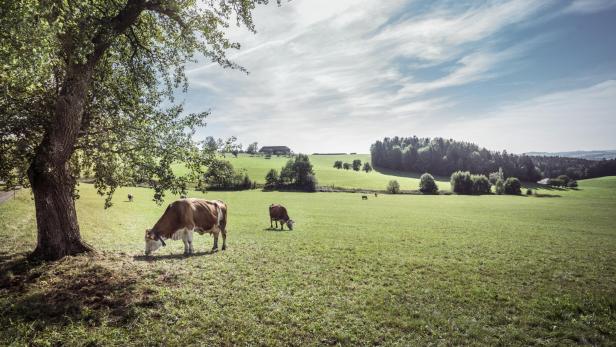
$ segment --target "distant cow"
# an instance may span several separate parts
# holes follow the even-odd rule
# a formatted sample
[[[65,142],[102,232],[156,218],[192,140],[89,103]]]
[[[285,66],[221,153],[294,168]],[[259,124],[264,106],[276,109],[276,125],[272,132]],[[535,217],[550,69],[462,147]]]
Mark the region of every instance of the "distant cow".
[[[152,229],[147,229],[145,235],[145,254],[149,255],[162,246],[166,246],[165,239],[171,239],[175,240],[182,239],[184,243],[184,254],[189,254],[193,253],[193,247],[192,243],[194,230],[200,234],[208,233],[213,234],[214,240],[213,251],[218,251],[218,236],[221,232],[223,241],[222,250],[226,249],[227,204],[219,200],[209,200],[190,198],[178,200],[169,205],[163,214]]]
[[[368,196],[366,195],[362,195],[362,200],[368,200]]]
[[[271,222],[275,222],[277,230],[278,226],[278,222],[280,222],[281,230],[284,230],[284,224],[288,225],[289,230],[293,230],[294,221],[290,219],[284,206],[277,204],[272,204],[269,208],[270,222],[271,229],[274,228]]]
[[[376,191],[374,194],[375,197],[378,197],[378,193]]]
[[[128,200],[129,202],[133,202],[134,196],[132,194],[128,194]]]

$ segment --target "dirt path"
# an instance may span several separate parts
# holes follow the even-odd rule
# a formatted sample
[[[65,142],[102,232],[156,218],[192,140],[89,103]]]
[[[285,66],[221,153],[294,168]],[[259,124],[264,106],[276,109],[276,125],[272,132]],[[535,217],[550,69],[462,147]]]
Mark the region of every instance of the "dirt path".
[[[1,204],[13,198],[13,196],[14,192],[12,191],[4,192],[6,191],[0,191],[0,204]]]

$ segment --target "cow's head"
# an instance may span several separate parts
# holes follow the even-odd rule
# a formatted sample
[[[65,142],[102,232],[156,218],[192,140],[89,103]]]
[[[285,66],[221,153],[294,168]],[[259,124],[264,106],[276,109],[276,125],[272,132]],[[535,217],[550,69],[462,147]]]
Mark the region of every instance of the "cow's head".
[[[165,246],[165,244],[159,233],[151,230],[152,229],[146,229],[145,236],[145,255],[149,255],[158,249],[162,246]]]
[[[295,223],[293,220],[289,219],[286,223],[289,229],[289,230],[293,230],[293,226]]]

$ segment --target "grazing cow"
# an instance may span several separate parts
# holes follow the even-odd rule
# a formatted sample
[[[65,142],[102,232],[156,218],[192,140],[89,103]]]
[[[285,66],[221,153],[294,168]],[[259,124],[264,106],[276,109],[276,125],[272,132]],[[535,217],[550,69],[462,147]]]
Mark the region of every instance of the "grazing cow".
[[[376,191],[374,194],[375,197],[378,197],[378,193]]]
[[[278,226],[278,222],[280,222],[281,230],[284,230],[284,224],[288,225],[289,230],[293,230],[293,226],[295,222],[289,218],[286,208],[284,206],[277,204],[272,204],[269,208],[270,220],[270,224],[271,228],[275,228],[272,223],[273,220],[276,224],[276,230]]]
[[[184,243],[184,254],[187,255],[193,253],[192,239],[194,230],[200,234],[208,233],[213,234],[214,240],[213,251],[218,251],[218,236],[221,232],[223,241],[222,250],[226,249],[227,204],[219,200],[208,200],[192,198],[184,199],[178,200],[169,205],[163,214],[152,229],[147,229],[145,235],[145,254],[149,255],[162,246],[166,246],[164,239],[171,239],[175,240],[182,239]]]
[[[128,194],[128,200],[129,202],[133,202],[134,196],[132,194]]]
[[[362,200],[368,200],[368,196],[366,195],[362,195]]]

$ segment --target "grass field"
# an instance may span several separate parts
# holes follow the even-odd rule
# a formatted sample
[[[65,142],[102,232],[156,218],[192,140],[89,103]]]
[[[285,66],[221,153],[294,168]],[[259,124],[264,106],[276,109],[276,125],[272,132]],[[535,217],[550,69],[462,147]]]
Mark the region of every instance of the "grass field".
[[[393,170],[375,171],[368,173],[361,171],[357,172],[352,170],[336,169],[332,166],[336,160],[351,163],[355,159],[359,159],[363,162],[370,162],[370,154],[358,154],[356,155],[310,155],[310,160],[313,166],[319,185],[326,186],[336,185],[336,187],[349,188],[356,188],[385,190],[389,181],[393,179],[398,180],[403,190],[414,190],[418,189],[419,179],[418,175]],[[251,156],[247,154],[240,154],[236,159],[231,155],[226,155],[225,159],[231,162],[236,169],[245,169],[250,177],[260,183],[264,183],[264,179],[267,172],[273,168],[279,171],[290,158],[273,156],[269,160],[262,156]],[[436,181],[440,189],[446,190],[450,190],[448,178],[442,178]],[[186,171],[182,166],[178,165],[175,170],[177,174],[182,174]]]
[[[143,230],[152,226],[165,208],[151,203],[151,191],[135,188],[119,190],[114,207],[106,211],[91,185],[81,185],[78,211],[83,237],[100,251],[97,255],[70,257],[56,263],[30,264],[23,258],[36,242],[33,205],[28,191],[19,191],[17,199],[0,205],[0,326],[0,345],[329,345],[440,345],[517,345],[616,344],[616,177],[580,181],[580,190],[544,191],[552,197],[482,196],[406,196],[384,195],[364,201],[355,193],[208,192],[204,197],[223,199],[229,204],[229,250],[209,255],[212,237],[196,235],[196,256],[184,258],[182,241],[172,241],[151,259],[143,257]],[[268,205],[273,202],[283,203],[297,222],[295,231],[269,231]],[[133,204],[123,201],[128,191],[136,196]]]

